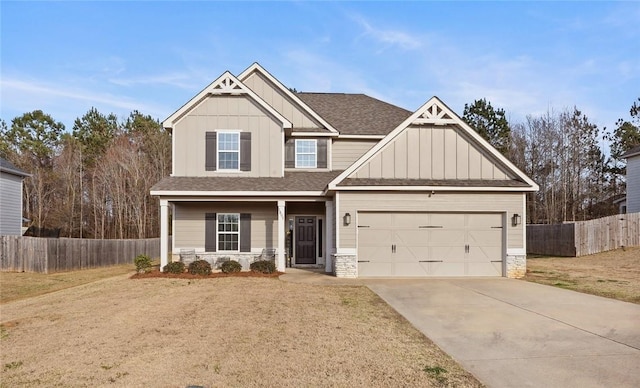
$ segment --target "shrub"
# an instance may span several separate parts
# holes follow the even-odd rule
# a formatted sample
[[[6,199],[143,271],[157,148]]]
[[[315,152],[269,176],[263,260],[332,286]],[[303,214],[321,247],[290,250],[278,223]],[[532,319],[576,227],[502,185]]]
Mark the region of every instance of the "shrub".
[[[220,267],[223,273],[234,273],[239,272],[243,269],[240,263],[236,261],[232,260],[231,260],[223,263],[222,263]]]
[[[260,260],[254,262],[250,264],[250,268],[252,272],[257,272],[266,274],[270,274],[275,272],[276,270],[275,262],[270,260]]]
[[[163,272],[178,274],[184,273],[185,269],[185,266],[183,262],[172,262],[170,263],[169,263],[163,267]]]
[[[188,268],[188,272],[192,274],[205,275],[210,275],[212,271],[212,269],[210,263],[205,260],[196,260],[189,264]]]
[[[152,261],[150,257],[146,255],[142,254],[140,255],[139,255],[134,259],[134,263],[136,267],[136,272],[139,273],[147,273],[151,271],[152,265]]]

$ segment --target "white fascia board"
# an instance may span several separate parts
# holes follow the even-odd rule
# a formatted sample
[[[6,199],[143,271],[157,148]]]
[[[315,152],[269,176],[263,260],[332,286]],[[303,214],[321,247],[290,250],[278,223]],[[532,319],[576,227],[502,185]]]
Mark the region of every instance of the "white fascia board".
[[[485,140],[474,130],[470,127],[454,112],[443,103],[437,96],[431,98],[403,122],[399,125],[377,144],[373,147],[336,178],[329,183],[329,189],[337,189],[337,184],[343,180],[354,172],[376,154],[409,126],[413,124],[420,125],[420,121],[427,125],[426,120],[432,125],[457,125],[464,131],[477,141],[489,152],[500,161],[518,177],[531,186],[526,190],[520,189],[520,191],[539,191],[539,186],[501,154]],[[454,119],[433,119],[431,120],[419,119],[427,110],[436,105]]]
[[[466,192],[524,192],[537,191],[530,187],[475,187],[453,186],[340,186],[330,189],[337,191],[434,191],[437,196],[437,192],[451,192],[455,191]]]
[[[288,202],[302,202],[315,203],[328,201],[329,198],[321,196],[313,197],[284,197],[280,196],[272,197],[227,197],[221,197],[201,196],[195,197],[173,196],[162,196],[161,198],[171,203],[184,202],[255,202],[259,203],[283,201]]]
[[[266,70],[259,63],[255,62],[248,68],[240,74],[238,75],[238,79],[243,80],[247,77],[254,71],[258,71],[281,90],[285,95],[292,99],[308,113],[317,120],[329,130],[335,133],[339,133],[336,129],[306,104]]]
[[[288,121],[285,117],[268,104],[254,92],[227,70],[222,75],[215,80],[165,120],[162,124],[164,128],[172,130],[173,128],[184,116],[186,112],[193,109],[203,102],[206,97],[210,95],[241,95],[245,94],[249,96],[274,117],[282,123],[283,128],[292,128],[292,123]],[[226,80],[231,80],[240,89],[217,89],[216,87]]]
[[[155,190],[150,192],[151,195],[155,196],[192,197],[253,197],[290,197],[295,196],[299,197],[322,196],[324,191],[161,191]]]
[[[338,139],[353,139],[372,140],[379,140],[383,139],[386,135],[344,135],[340,134],[339,136],[338,134]]]
[[[338,134],[331,132],[292,132],[291,135],[293,137],[336,137],[339,135]]]

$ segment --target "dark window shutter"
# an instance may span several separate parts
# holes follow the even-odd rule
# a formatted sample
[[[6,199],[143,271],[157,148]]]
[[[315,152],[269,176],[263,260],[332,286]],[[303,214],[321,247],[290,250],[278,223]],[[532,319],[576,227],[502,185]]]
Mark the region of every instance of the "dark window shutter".
[[[240,154],[241,158],[240,163],[240,171],[251,171],[251,132],[240,132]]]
[[[251,213],[240,213],[240,252],[251,252]]]
[[[327,168],[327,139],[318,139],[317,142],[317,168]]]
[[[205,160],[206,165],[205,167],[206,171],[216,171],[217,157],[217,149],[216,132],[206,132],[206,162]]]
[[[295,139],[291,138],[286,141],[285,146],[285,168],[294,168],[295,166]]]
[[[216,232],[217,222],[217,213],[205,213],[205,252],[217,252],[217,236]]]

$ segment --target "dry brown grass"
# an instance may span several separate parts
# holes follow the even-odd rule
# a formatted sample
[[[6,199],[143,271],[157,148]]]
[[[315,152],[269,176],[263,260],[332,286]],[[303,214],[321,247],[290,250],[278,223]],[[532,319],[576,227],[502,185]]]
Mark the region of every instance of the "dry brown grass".
[[[132,264],[121,265],[67,272],[49,274],[33,273],[0,272],[0,304],[15,300],[23,299],[89,283],[102,279],[133,272],[136,270]]]
[[[183,387],[188,385],[219,386],[342,386],[374,387],[391,386],[481,386],[478,382],[367,288],[314,286],[289,283],[266,278],[168,279],[130,279],[125,275],[2,305],[1,348],[2,386],[138,386]]]
[[[574,258],[561,257],[555,258],[527,258],[527,273],[524,279],[530,281],[559,287],[634,303],[640,304],[640,247],[631,247],[624,250],[620,249],[582,257]]]

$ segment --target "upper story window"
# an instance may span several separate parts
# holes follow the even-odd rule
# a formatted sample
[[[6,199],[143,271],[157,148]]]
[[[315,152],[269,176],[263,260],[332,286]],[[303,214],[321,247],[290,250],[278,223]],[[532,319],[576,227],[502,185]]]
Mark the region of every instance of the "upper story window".
[[[317,168],[317,139],[295,139],[295,168]]]
[[[240,166],[240,132],[219,132],[217,136],[218,142],[217,146],[218,154],[217,156],[218,160],[217,165],[219,170],[239,170]]]
[[[205,171],[221,171],[225,172],[242,171],[251,171],[251,132],[246,132],[223,130],[206,132],[205,141]]]

